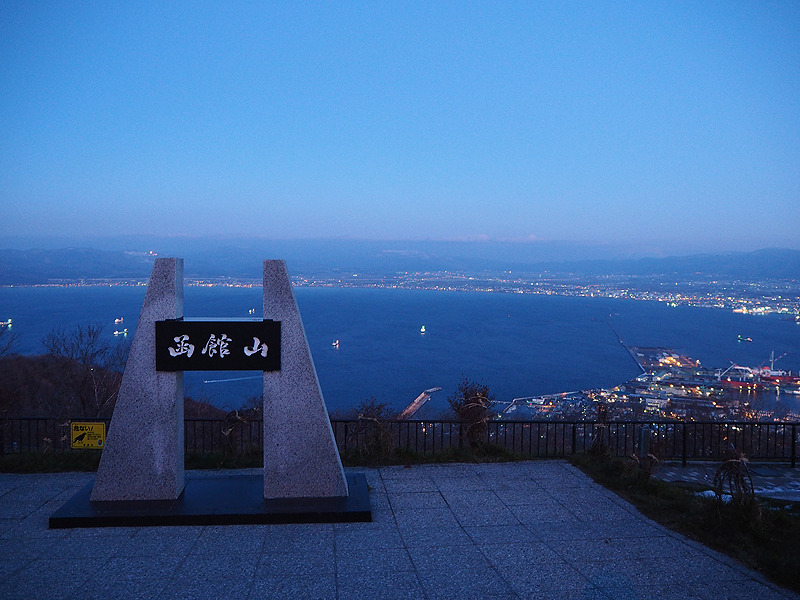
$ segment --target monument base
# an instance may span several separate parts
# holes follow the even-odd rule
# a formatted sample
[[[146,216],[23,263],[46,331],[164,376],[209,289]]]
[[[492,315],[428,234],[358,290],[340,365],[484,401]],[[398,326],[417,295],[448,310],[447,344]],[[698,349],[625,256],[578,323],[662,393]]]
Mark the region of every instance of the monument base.
[[[193,476],[187,472],[184,492],[175,500],[145,501],[91,501],[90,496],[94,482],[90,482],[49,518],[49,529],[97,527],[115,527],[260,524],[351,522],[371,522],[372,518],[366,475],[359,473],[346,475],[350,493],[347,497],[270,499],[263,499],[263,478],[262,474],[248,475]]]

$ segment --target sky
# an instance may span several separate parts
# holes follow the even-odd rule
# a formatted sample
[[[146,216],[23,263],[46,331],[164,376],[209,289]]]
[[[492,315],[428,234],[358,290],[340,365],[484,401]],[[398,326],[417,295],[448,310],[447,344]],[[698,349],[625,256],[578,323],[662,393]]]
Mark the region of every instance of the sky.
[[[0,10],[0,242],[20,236],[75,237],[134,235],[362,239],[614,243],[708,251],[800,246],[800,2],[681,1],[393,2],[23,2],[4,0]]]

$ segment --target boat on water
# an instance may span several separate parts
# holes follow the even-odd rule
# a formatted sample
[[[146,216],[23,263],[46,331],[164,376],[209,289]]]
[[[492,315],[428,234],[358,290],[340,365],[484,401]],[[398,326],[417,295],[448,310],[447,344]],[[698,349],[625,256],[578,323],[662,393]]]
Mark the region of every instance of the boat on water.
[[[760,367],[756,372],[761,381],[766,384],[772,385],[795,384],[800,384],[800,374],[796,374],[790,371],[775,369],[774,364],[776,360],[780,360],[786,353],[780,356],[776,359],[773,351],[770,356],[769,367],[765,366]]]
[[[737,388],[755,389],[770,386],[800,385],[800,374],[785,370],[775,369],[774,363],[782,358],[785,354],[776,358],[772,351],[768,367],[763,364],[757,368],[740,366],[733,363],[724,371],[717,373],[717,379],[723,386]]]
[[[766,375],[763,371],[760,375],[760,378],[763,383],[775,385],[800,383],[800,375],[795,374],[790,371],[782,371],[769,371]]]
[[[739,389],[754,390],[760,386],[760,379],[755,371],[748,367],[741,366],[731,363],[731,366],[723,371],[717,373],[717,379],[720,385],[724,387]]]

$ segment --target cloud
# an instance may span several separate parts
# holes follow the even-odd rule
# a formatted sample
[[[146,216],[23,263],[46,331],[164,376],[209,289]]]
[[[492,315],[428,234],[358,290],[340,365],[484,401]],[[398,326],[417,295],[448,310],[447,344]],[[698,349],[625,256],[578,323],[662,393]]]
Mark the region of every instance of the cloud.
[[[475,234],[471,235],[458,236],[442,238],[441,237],[441,241],[454,242],[489,242],[493,241],[491,237],[487,234]]]
[[[534,234],[529,234],[526,236],[521,236],[509,238],[505,241],[522,243],[531,242],[541,242],[545,240],[539,237]]]

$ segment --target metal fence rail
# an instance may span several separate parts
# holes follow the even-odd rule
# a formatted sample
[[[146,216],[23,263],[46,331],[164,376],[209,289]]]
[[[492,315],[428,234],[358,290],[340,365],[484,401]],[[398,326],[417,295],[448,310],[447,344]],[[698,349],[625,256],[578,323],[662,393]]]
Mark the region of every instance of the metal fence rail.
[[[110,419],[97,418],[91,419],[76,418],[71,420],[63,420],[52,418],[18,418],[16,419],[0,419],[0,455],[12,453],[34,453],[63,452],[70,451],[70,424],[72,420],[79,421],[104,422],[108,426]]]
[[[789,462],[796,467],[800,423],[734,422],[650,422],[630,421],[610,422],[604,425],[594,422],[526,421],[491,421],[486,424],[483,442],[532,458],[562,457],[587,451],[597,437],[601,437],[612,454],[619,456],[639,455],[650,452],[662,460],[681,460],[684,464],[688,461],[722,459],[734,449],[752,460],[771,460]],[[200,454],[219,452],[242,454],[262,451],[263,425],[261,420],[230,421],[222,419],[185,419],[185,453]],[[69,422],[50,418],[0,419],[0,454],[62,452],[70,452]],[[455,421],[387,421],[385,431],[395,449],[427,454],[469,446],[466,424]],[[333,420],[331,424],[340,453],[356,452],[364,448],[376,434],[376,423],[353,420]],[[108,426],[110,419],[76,419],[82,421],[103,421]]]

